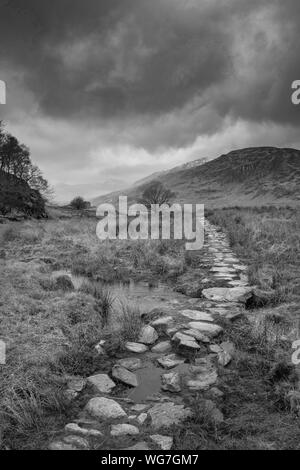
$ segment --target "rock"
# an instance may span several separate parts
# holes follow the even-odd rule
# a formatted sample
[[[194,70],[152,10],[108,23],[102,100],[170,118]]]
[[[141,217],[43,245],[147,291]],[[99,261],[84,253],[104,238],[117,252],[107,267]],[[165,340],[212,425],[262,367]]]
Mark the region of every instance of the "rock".
[[[179,358],[176,354],[169,354],[171,355],[164,356],[156,360],[163,368],[170,369],[174,367],[184,363],[185,362],[184,360]]]
[[[87,382],[95,388],[98,392],[103,393],[107,393],[109,394],[116,385],[109,377],[108,375],[104,374],[99,374],[92,376],[88,377]]]
[[[49,445],[49,450],[58,451],[64,451],[62,450],[68,451],[79,450],[78,448],[73,445],[60,441],[55,441]]]
[[[169,326],[173,321],[173,317],[169,316],[164,316],[152,322],[151,325],[156,328],[157,331],[165,332]]]
[[[71,377],[73,378],[69,378],[67,382],[68,389],[76,392],[80,392],[85,388],[86,384],[86,380],[80,377]]]
[[[170,450],[172,447],[173,443],[173,439],[172,437],[159,435],[158,434],[156,435],[151,435],[150,438],[154,443],[158,445],[159,449],[154,449],[157,450],[161,449],[164,450]]]
[[[207,336],[213,338],[219,335],[223,330],[221,326],[214,324],[202,322],[191,322],[187,325],[189,325],[190,329],[194,329],[198,330],[202,333],[203,333]]]
[[[139,433],[139,429],[136,427],[132,425],[128,424],[115,424],[117,425],[112,425],[111,430],[111,435],[115,437],[117,437],[129,435],[138,435]]]
[[[257,288],[253,288],[252,295],[248,300],[247,298],[247,303],[248,307],[257,308],[261,308],[271,303],[274,298],[275,292],[274,290],[265,291]]]
[[[152,326],[148,325],[147,325],[142,328],[138,341],[141,343],[145,344],[150,345],[156,342],[158,338],[158,335],[156,331]]]
[[[137,387],[138,385],[138,381],[136,375],[123,367],[119,366],[120,365],[115,365],[112,370],[112,376],[117,380],[125,384],[133,387]]]
[[[102,341],[100,341],[96,346],[95,344],[95,349],[99,355],[105,355],[106,353],[105,349],[103,347]]]
[[[204,407],[206,414],[207,412],[209,416],[212,421],[216,424],[220,424],[224,421],[224,417],[222,412],[218,409],[215,403],[211,400],[204,400]]]
[[[94,417],[102,419],[116,419],[128,416],[127,415],[121,406],[114,400],[103,397],[95,397],[88,402],[86,406],[86,411]]]
[[[181,391],[180,380],[180,376],[178,372],[173,372],[166,374],[162,375],[162,389],[166,391],[175,392],[179,392]]]
[[[135,412],[139,412],[143,411],[149,407],[149,405],[145,404],[137,404],[133,406],[132,405],[131,410]]]
[[[198,321],[202,321],[213,322],[213,319],[211,315],[205,312],[198,311],[194,310],[184,310],[180,312],[181,314],[182,315],[192,320]]]
[[[213,344],[209,346],[209,350],[213,353],[217,354],[223,351],[221,347],[219,345]]]
[[[215,266],[210,269],[211,272],[220,273],[220,274],[235,273],[236,271],[237,270],[226,265],[222,266],[218,265],[220,266]]]
[[[152,352],[157,353],[166,353],[172,350],[172,346],[170,341],[163,341],[154,346],[151,350]]]
[[[223,301],[232,302],[239,302],[244,303],[250,298],[252,294],[253,287],[234,287],[230,288],[218,287],[220,288],[215,288],[203,289],[202,294],[206,299],[216,301],[225,302]]]
[[[185,330],[184,329],[183,334],[190,336],[203,343],[210,343],[210,339],[205,335],[198,330],[194,329],[188,329],[190,330]]]
[[[88,450],[89,448],[89,444],[87,440],[81,437],[72,435],[64,437],[63,441],[67,444],[83,450]]]
[[[104,435],[98,430],[94,429],[86,429],[79,426],[78,424],[74,423],[70,423],[65,426],[65,432],[72,434],[77,434],[81,436],[92,437],[100,437]]]
[[[117,361],[117,364],[124,368],[129,370],[130,371],[134,371],[139,369],[142,368],[142,362],[140,359],[136,358],[125,358]]]
[[[134,420],[138,417],[135,415],[130,415],[129,417],[128,415],[128,420]]]
[[[209,395],[214,398],[223,398],[224,394],[223,392],[216,387],[212,387],[209,391]]]
[[[192,350],[199,350],[200,348],[199,344],[198,344],[192,336],[189,336],[179,332],[178,332],[173,336],[172,340],[179,343],[179,346],[185,348]]]
[[[69,402],[71,402],[75,399],[76,399],[79,393],[77,391],[70,389],[68,389],[64,391],[64,395],[65,399]]]
[[[125,345],[125,349],[131,352],[138,353],[145,353],[147,350],[148,352],[148,347],[143,344],[132,342],[127,342]]]
[[[138,420],[139,424],[143,425],[147,419],[148,418],[148,414],[146,413],[142,413],[137,417],[137,422]]]
[[[168,402],[166,403],[159,403],[155,405],[149,410],[149,414],[151,418],[153,428],[158,429],[165,427],[169,427],[173,425],[178,425],[182,421],[191,416],[193,414],[189,408],[185,408],[184,405],[176,405],[172,402]]]
[[[144,441],[142,441],[128,448],[122,449],[123,450],[135,451],[138,450],[150,450],[148,444]]]
[[[198,358],[195,366],[191,366],[190,370],[194,376],[194,379],[188,380],[187,385],[190,390],[199,391],[206,391],[213,385],[217,382],[218,378],[217,371],[214,365],[209,358]]]
[[[235,347],[233,343],[231,342],[222,342],[220,345],[221,350],[218,354],[218,358],[219,364],[225,367],[226,366],[230,363],[235,353]]]
[[[74,290],[74,286],[71,277],[67,275],[60,275],[56,277],[55,278],[55,285],[56,289],[61,289],[65,291],[70,291]]]

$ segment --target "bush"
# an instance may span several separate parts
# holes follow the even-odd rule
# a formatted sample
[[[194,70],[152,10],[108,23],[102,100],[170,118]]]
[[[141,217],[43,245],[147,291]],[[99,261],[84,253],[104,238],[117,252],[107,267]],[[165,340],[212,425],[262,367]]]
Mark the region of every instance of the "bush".
[[[78,210],[82,210],[86,209],[89,205],[90,204],[81,197],[79,196],[75,198],[70,202],[70,205],[73,209]]]

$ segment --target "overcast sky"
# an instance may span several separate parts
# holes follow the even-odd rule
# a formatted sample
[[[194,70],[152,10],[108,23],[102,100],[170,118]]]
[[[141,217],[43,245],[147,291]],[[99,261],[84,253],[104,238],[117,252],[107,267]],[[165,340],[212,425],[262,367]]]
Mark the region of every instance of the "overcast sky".
[[[88,197],[119,188],[151,173],[202,157],[212,158],[236,148],[265,145],[300,147],[300,108],[291,104],[291,83],[300,77],[299,43],[300,0],[50,0],[0,0],[0,78],[7,83],[7,106],[0,105],[0,118],[5,120],[6,128],[31,148],[32,157],[58,191],[59,198],[68,198],[80,192]]]

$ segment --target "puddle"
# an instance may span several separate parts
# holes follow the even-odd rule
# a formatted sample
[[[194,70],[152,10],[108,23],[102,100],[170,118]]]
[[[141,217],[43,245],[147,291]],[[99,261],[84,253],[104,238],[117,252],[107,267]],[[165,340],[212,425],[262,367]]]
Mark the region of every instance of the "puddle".
[[[146,312],[159,307],[172,307],[175,309],[177,305],[187,304],[188,300],[187,297],[170,289],[167,285],[160,283],[154,286],[148,284],[147,282],[141,281],[136,282],[131,279],[126,283],[118,282],[107,284],[102,284],[112,292],[113,297],[121,303],[126,300],[127,301],[142,306],[142,310]],[[83,276],[73,275],[69,270],[59,270],[52,274],[56,277],[62,275],[66,275],[70,277],[76,290],[77,290],[85,283],[90,281],[87,277]]]
[[[127,396],[136,403],[141,403],[146,400],[153,395],[160,393],[173,393],[171,392],[166,392],[161,389],[161,376],[168,373],[175,372],[179,372],[183,376],[187,373],[189,368],[190,364],[186,363],[180,365],[174,368],[169,370],[161,368],[151,363],[149,363],[146,367],[135,372],[138,378],[139,385],[133,389],[130,390]]]

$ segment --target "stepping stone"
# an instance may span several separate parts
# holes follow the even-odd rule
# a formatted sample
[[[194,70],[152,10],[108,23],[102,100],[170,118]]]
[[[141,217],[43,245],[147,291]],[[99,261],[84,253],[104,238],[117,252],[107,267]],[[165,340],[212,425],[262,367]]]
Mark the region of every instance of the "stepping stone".
[[[108,375],[104,374],[100,374],[88,377],[87,382],[95,388],[98,392],[103,393],[107,393],[109,394],[116,385],[109,377]]]
[[[188,380],[187,385],[190,390],[197,391],[205,391],[209,389],[213,385],[217,382],[218,378],[217,371],[214,365],[209,358],[198,358],[196,361],[196,365],[190,367],[190,370],[194,376],[194,379]]]
[[[176,393],[181,391],[180,380],[180,376],[178,372],[173,372],[166,374],[162,375],[162,389],[166,391],[174,392]]]
[[[63,438],[63,441],[67,444],[83,450],[88,450],[89,448],[89,444],[87,440],[82,437],[70,435]]]
[[[150,449],[148,445],[145,441],[142,441],[130,447],[121,450],[137,451],[135,450],[150,450]]]
[[[215,266],[211,268],[210,271],[213,272],[224,274],[230,273],[234,273],[237,271],[233,268],[232,268],[224,266]]]
[[[78,424],[74,423],[70,423],[65,426],[65,432],[72,434],[77,434],[81,436],[92,437],[100,437],[104,435],[98,430],[94,429],[86,429],[79,426]]]
[[[132,342],[127,342],[125,345],[125,349],[131,352],[138,353],[145,353],[147,350],[148,352],[148,347],[143,344]]]
[[[165,332],[168,328],[173,322],[173,317],[169,316],[165,316],[160,318],[159,318],[152,322],[151,325],[156,328],[157,331]]]
[[[139,433],[139,429],[136,427],[132,425],[128,424],[115,424],[117,425],[112,425],[111,430],[111,436],[117,437],[129,435],[138,435]]]
[[[173,442],[173,437],[158,435],[151,435],[150,438],[158,447],[159,448],[154,450],[157,450],[161,449],[164,450],[169,450],[172,448]]]
[[[152,426],[154,429],[167,428],[173,425],[177,425],[192,415],[191,409],[183,407],[185,405],[176,405],[172,402],[168,402],[166,403],[159,403],[155,405],[149,410],[149,414],[151,417],[152,422]]]
[[[224,329],[220,326],[215,324],[200,322],[191,322],[187,325],[189,325],[190,329],[194,329],[198,330],[206,335],[210,337],[215,337],[219,335],[223,330]]]
[[[112,370],[112,376],[117,380],[125,384],[133,387],[137,387],[138,385],[138,381],[136,375],[123,367],[119,366],[120,365],[115,365]]]
[[[143,425],[147,419],[148,418],[148,414],[146,413],[142,413],[137,417],[137,421],[138,421],[140,425]]]
[[[132,405],[131,410],[135,412],[139,412],[143,411],[150,406],[146,404],[137,404],[133,406]]]
[[[176,354],[169,354],[171,355],[164,356],[156,360],[163,368],[170,369],[184,363],[185,361],[184,359],[180,359]]]
[[[159,336],[158,335],[156,331],[152,326],[148,325],[142,328],[138,341],[141,343],[145,344],[150,345],[156,342]]]
[[[194,310],[184,310],[180,312],[181,314],[182,315],[192,320],[198,321],[202,321],[213,322],[213,319],[211,315],[207,313]]]
[[[97,397],[90,399],[86,406],[86,409],[89,414],[96,418],[105,419],[105,420],[122,418],[127,416],[126,413],[120,405],[114,400],[103,397]]]
[[[182,347],[194,350],[198,350],[201,349],[200,345],[197,343],[193,337],[186,335],[180,332],[178,332],[173,336],[172,340],[176,342],[179,342],[179,346]]]
[[[187,329],[189,330],[184,330],[183,333],[185,335],[190,336],[194,338],[198,341],[205,343],[210,343],[210,339],[205,335],[198,330],[194,329]]]
[[[202,292],[203,296],[209,300],[219,301],[221,302],[225,301],[229,301],[245,303],[247,299],[251,298],[251,293],[253,289],[252,287],[242,287],[224,288],[214,288],[204,289]]]
[[[152,352],[157,353],[166,353],[172,350],[172,346],[170,341],[163,341],[154,346],[151,350]]]
[[[143,367],[142,362],[140,359],[136,358],[125,358],[117,361],[117,364],[124,368],[129,370],[130,371],[134,371],[139,369]]]

